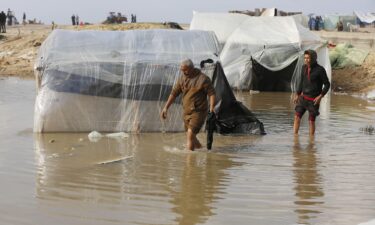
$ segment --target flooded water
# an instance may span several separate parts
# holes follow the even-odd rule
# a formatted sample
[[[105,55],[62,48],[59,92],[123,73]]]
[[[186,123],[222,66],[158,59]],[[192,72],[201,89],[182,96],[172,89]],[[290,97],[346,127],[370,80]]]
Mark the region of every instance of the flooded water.
[[[293,107],[290,102],[290,93],[280,93],[238,94],[239,100],[252,109],[264,124],[268,134],[264,136],[215,136],[213,149],[210,153],[205,150],[190,152],[184,150],[185,135],[181,133],[130,134],[128,138],[120,139],[104,137],[94,142],[89,140],[87,134],[36,134],[32,133],[35,92],[34,81],[1,78],[0,83],[0,224],[116,224],[255,224],[260,225],[329,224],[350,225],[375,222],[375,135],[363,132],[361,128],[375,124],[375,104],[354,97],[333,95],[325,99],[321,107],[321,115],[317,120],[317,133],[314,139],[308,138],[308,123],[306,115],[302,123],[299,138],[295,138],[292,132],[293,116]],[[205,141],[205,134],[200,134],[198,139]]]

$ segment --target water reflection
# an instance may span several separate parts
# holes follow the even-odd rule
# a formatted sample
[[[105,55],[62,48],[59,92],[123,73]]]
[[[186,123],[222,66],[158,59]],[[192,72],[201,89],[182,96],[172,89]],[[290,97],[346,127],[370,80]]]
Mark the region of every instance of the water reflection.
[[[206,154],[204,158],[198,154],[188,154],[186,157],[186,163],[181,178],[180,190],[174,192],[172,202],[175,206],[172,210],[179,215],[176,221],[180,224],[188,225],[193,224],[203,224],[211,216],[215,214],[213,204],[219,199],[219,193],[224,192],[225,183],[228,183],[229,179],[228,175],[223,171],[226,169],[234,166],[236,164],[225,155],[211,154]]]
[[[127,142],[106,138],[94,143],[89,141],[86,134],[35,134],[36,157],[38,165],[37,190],[37,198],[56,199],[85,200],[95,202],[106,201],[110,200],[113,201],[118,198],[110,195],[102,196],[96,194],[102,192],[121,192],[122,189],[121,184],[125,178],[124,173],[124,165],[120,163],[114,163],[109,166],[105,166],[106,163],[113,162],[119,162],[123,160],[131,161],[133,154],[129,147],[129,143]]]
[[[297,198],[294,204],[298,207],[295,211],[298,215],[298,224],[310,224],[309,221],[310,219],[315,218],[316,214],[322,213],[319,209],[322,207],[320,205],[324,203],[321,198],[324,196],[323,188],[321,186],[322,178],[317,169],[319,163],[319,159],[317,159],[316,153],[317,149],[316,149],[314,137],[309,138],[307,146],[303,147],[301,144],[298,136],[294,136],[293,155],[294,161],[293,168],[296,185],[294,189],[296,193],[295,194]]]
[[[121,213],[119,221],[131,222],[142,224],[161,223],[195,224],[203,223],[214,214],[215,204],[230,182],[230,177],[225,171],[232,167],[242,165],[233,161],[231,156],[222,153],[202,151],[192,152],[180,149],[180,143],[184,143],[185,135],[181,134],[148,134],[132,135],[125,139],[117,139],[103,138],[94,143],[89,141],[86,134],[35,134],[36,157],[38,168],[36,183],[36,197],[41,200],[76,201],[88,203],[103,203],[112,207],[117,205]],[[159,215],[176,216],[167,220]],[[76,212],[65,212],[66,215],[72,216]],[[111,219],[109,213],[107,218],[96,218],[103,220]],[[113,208],[110,213],[114,214]]]

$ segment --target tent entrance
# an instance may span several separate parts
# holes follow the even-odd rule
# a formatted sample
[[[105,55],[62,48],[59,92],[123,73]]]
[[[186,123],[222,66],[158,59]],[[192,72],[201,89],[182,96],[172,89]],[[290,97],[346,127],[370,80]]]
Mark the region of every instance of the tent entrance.
[[[252,74],[250,86],[250,90],[266,91],[281,92],[291,92],[291,83],[295,68],[298,60],[293,61],[290,65],[281,70],[277,71],[272,71],[266,68],[253,59],[251,59],[252,63]]]

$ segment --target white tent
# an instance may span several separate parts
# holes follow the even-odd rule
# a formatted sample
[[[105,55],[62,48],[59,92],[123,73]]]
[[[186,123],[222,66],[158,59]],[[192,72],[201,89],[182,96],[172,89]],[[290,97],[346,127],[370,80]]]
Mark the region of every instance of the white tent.
[[[190,24],[190,30],[197,30],[214,31],[220,44],[224,45],[229,37],[245,20],[249,18],[249,16],[242,14],[234,13],[230,14],[224,13],[205,13],[193,12],[193,18]]]
[[[375,22],[375,15],[369,12],[365,13],[365,12],[358,11],[354,11],[354,14],[361,22],[365,23],[370,24]]]
[[[178,101],[171,106],[167,121],[161,121],[159,114],[180,72],[179,65],[183,59],[190,58],[197,66],[203,60],[211,58],[214,62],[218,61],[219,48],[215,33],[204,31],[149,30],[117,31],[80,31],[54,30],[41,46],[38,59],[35,66],[37,72],[38,92],[35,105],[34,126],[34,132],[87,132],[95,130],[103,132],[130,131],[138,132],[153,131],[183,131],[183,126],[180,107]],[[207,67],[204,72],[211,77],[215,67]]]
[[[279,80],[281,76],[285,76],[279,81],[284,83],[277,88],[259,88],[262,90],[289,91],[294,89],[294,85],[299,76],[303,63],[303,52],[307,49],[313,49],[317,51],[318,55],[318,62],[326,68],[329,79],[331,76],[331,72],[328,51],[320,37],[316,35],[298,23],[294,17],[252,17],[244,15],[223,13],[201,13],[195,12],[190,27],[191,30],[201,30],[214,31],[217,36],[220,43],[223,47],[220,56],[225,73],[229,82],[232,87],[242,89],[258,89],[255,84],[255,79],[258,82],[271,82],[271,80]],[[271,79],[262,77],[262,74],[254,74],[254,63],[259,66],[262,70],[268,71],[271,75]],[[261,84],[260,86],[267,86],[267,84]],[[276,72],[280,71],[281,75]]]
[[[38,92],[35,104],[34,125],[34,132],[89,132],[93,130],[103,132],[148,132],[183,131],[182,109],[180,96],[170,108],[167,119],[162,121],[159,115],[171,91],[174,84],[180,75],[180,62],[189,57],[212,81],[216,95],[215,111],[217,118],[215,123],[217,132],[224,133],[231,133],[264,134],[263,124],[244,106],[238,102],[229,86],[219,61],[219,44],[214,33],[207,31],[153,30],[109,31],[78,31],[54,30],[42,45],[35,66],[38,88]]]

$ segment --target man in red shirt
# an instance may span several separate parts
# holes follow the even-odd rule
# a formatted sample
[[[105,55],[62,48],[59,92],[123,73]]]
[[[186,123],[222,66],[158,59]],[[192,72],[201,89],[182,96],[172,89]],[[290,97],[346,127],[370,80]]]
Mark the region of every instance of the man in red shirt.
[[[296,105],[295,109],[294,130],[294,134],[297,135],[299,130],[301,118],[307,109],[309,112],[309,132],[312,137],[315,133],[315,120],[319,114],[319,105],[321,100],[328,91],[330,87],[330,83],[326,73],[325,69],[317,63],[317,53],[313,50],[306,50],[304,53],[304,65],[302,69],[301,77],[300,82],[297,86],[297,90],[296,94],[294,98],[294,102]]]

